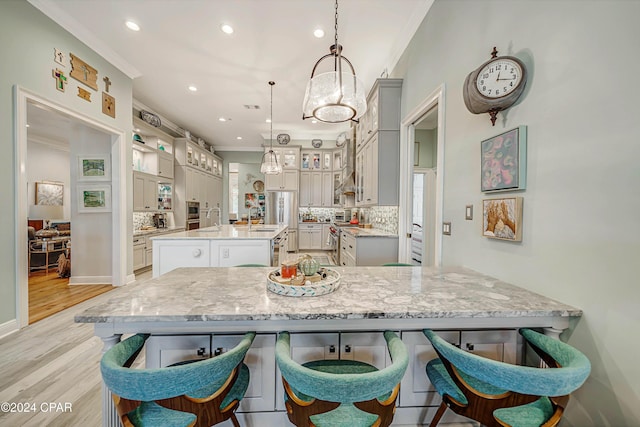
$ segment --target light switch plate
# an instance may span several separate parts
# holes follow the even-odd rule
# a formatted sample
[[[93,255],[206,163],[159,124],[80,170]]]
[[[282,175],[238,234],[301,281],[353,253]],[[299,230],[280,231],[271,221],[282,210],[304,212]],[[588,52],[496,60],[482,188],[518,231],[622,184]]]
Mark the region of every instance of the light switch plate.
[[[465,219],[468,220],[472,220],[473,218],[473,205],[466,205],[465,214]]]
[[[451,222],[443,222],[443,231],[442,229],[443,235],[451,235]]]

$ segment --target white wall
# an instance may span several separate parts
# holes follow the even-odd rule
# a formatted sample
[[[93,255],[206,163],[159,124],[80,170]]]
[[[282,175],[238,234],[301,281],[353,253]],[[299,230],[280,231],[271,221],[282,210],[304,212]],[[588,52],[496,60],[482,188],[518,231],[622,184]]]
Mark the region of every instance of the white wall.
[[[69,153],[68,149],[62,149],[53,145],[28,141],[27,150],[28,163],[26,172],[27,176],[28,202],[29,206],[35,204],[35,182],[47,181],[58,182],[64,184],[63,203],[63,215],[61,219],[70,220],[70,197],[71,193],[70,180],[70,166]]]
[[[538,1],[461,0],[436,2],[390,77],[403,78],[403,117],[444,82],[446,89],[444,172],[444,221],[452,221],[452,236],[443,236],[443,260],[446,265],[463,265],[581,308],[585,313],[562,338],[586,353],[594,367],[589,380],[571,399],[563,426],[640,426],[640,367],[636,359],[640,346],[636,339],[640,325],[640,264],[640,222],[636,216],[640,209],[640,104],[638,44],[640,37],[640,1]],[[481,238],[481,199],[497,195],[480,193],[480,141],[520,125],[528,125],[527,190],[516,194],[524,197],[523,240],[519,244]],[[530,74],[526,89],[518,104],[500,115],[492,127],[487,114],[473,115],[463,106],[462,89],[465,76],[489,58],[493,45],[498,47],[499,55],[514,54],[526,62]],[[474,204],[475,220],[464,221],[465,204]]]
[[[15,200],[16,178],[18,172],[14,163],[16,156],[15,140],[16,136],[13,92],[16,85],[33,92],[44,98],[116,129],[130,131],[132,124],[132,80],[24,0],[2,1],[0,17],[0,68],[0,142],[3,154],[0,158],[0,194],[3,200]],[[116,119],[102,113],[99,92],[93,92],[91,104],[77,97],[77,88],[80,83],[70,78],[65,92],[57,91],[51,70],[59,65],[53,61],[54,47],[66,53],[73,53],[98,70],[98,84],[102,90],[102,77],[108,76],[112,82],[109,93],[116,99]],[[4,244],[0,246],[0,269],[3,273],[3,279],[0,283],[0,328],[17,317],[16,294],[16,237],[17,223],[15,203],[2,203],[0,207],[0,216],[3,220],[0,226],[0,239]],[[132,225],[131,214],[132,194],[131,190],[121,198],[128,207],[127,235],[132,235]],[[123,149],[128,154],[126,165],[131,163],[131,140],[126,140]],[[128,272],[132,271],[132,245],[127,250]],[[131,177],[128,173],[127,188],[131,188]],[[67,63],[65,68],[68,73],[71,66]]]

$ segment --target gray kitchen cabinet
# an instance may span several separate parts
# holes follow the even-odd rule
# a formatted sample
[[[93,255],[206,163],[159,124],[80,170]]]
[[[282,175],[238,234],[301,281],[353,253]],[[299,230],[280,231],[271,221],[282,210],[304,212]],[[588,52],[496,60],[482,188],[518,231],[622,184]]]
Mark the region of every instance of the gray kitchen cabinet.
[[[133,206],[133,211],[139,212],[142,211],[158,211],[158,177],[150,174],[134,171],[133,174],[133,197],[134,201]]]
[[[314,249],[321,250],[323,249],[322,234],[322,224],[316,223],[311,224],[305,223],[300,223],[298,226],[298,250],[307,250]]]
[[[203,359],[220,355],[233,348],[243,339],[245,335],[229,335],[216,334],[212,335],[154,335],[149,338],[146,344],[146,368],[161,368],[179,362],[187,360]],[[257,334],[245,357],[244,363],[248,366],[250,373],[250,380],[246,393],[239,406],[238,412],[264,412],[273,411],[275,406],[274,398],[275,380],[275,348],[276,334]]]
[[[402,87],[402,79],[377,79],[368,96],[368,108],[363,121],[357,126],[356,147],[356,206],[397,205],[399,200],[398,195],[399,158],[400,138],[400,107]]]
[[[340,236],[340,266],[378,266],[386,263],[397,262],[398,258],[398,238],[385,236],[383,237],[370,236],[362,237],[357,237],[347,231],[341,231]]]
[[[436,358],[437,354],[429,342],[421,331],[403,331],[401,337],[409,352],[409,365],[401,383],[399,403],[399,407],[436,407],[440,405],[441,399],[425,373],[426,364],[431,360]],[[435,331],[440,337],[461,348],[479,355],[496,360],[514,364],[521,359],[518,354],[518,335],[516,330],[472,330],[468,331]]]
[[[270,191],[298,191],[299,186],[298,182],[299,178],[299,172],[296,170],[289,170],[283,169],[282,173],[276,174],[269,174],[265,175],[265,190]]]

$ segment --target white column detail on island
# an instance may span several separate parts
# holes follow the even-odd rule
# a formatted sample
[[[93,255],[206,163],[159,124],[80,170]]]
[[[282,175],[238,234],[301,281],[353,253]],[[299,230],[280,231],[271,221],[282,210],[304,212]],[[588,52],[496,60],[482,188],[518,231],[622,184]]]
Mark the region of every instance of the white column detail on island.
[[[102,394],[102,423],[103,427],[120,427],[120,420],[119,415],[113,401],[112,393],[103,381],[101,384]],[[113,335],[100,337],[104,344],[102,352],[103,355],[111,348],[121,341],[122,334],[115,334]]]

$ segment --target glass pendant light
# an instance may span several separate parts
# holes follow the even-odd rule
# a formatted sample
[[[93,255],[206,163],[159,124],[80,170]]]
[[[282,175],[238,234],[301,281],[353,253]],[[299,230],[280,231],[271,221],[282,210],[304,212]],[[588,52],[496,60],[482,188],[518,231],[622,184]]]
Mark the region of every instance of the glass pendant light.
[[[274,80],[268,82],[271,88],[270,132],[270,150],[263,155],[260,171],[264,174],[278,174],[282,172],[282,168],[279,164],[277,158],[277,154],[273,150],[273,87],[275,84]]]
[[[319,59],[313,68],[310,80],[307,85],[303,105],[303,119],[314,117],[322,122],[337,123],[352,120],[356,121],[366,112],[366,101],[363,83],[356,77],[354,69],[349,60],[342,55],[342,47],[338,42],[338,0],[335,1],[335,43],[330,48],[330,53]],[[317,67],[323,60],[333,58],[333,71],[326,72],[315,75]],[[348,70],[344,72],[342,66],[343,60],[348,66]]]

